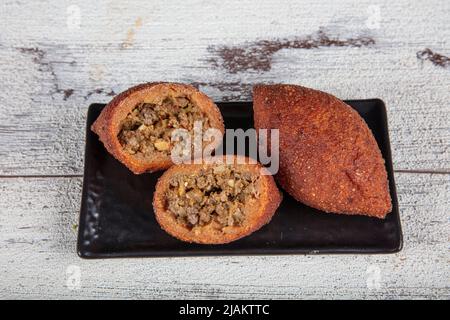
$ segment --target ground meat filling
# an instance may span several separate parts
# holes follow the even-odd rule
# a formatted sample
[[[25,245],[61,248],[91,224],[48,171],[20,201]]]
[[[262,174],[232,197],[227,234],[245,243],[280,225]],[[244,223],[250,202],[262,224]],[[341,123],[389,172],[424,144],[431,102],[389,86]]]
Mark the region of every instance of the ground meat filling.
[[[166,206],[169,211],[173,213],[179,222],[190,228],[207,225],[214,220],[222,227],[231,226],[238,226],[242,225],[246,218],[245,211],[246,204],[253,199],[259,198],[259,194],[257,186],[259,177],[255,174],[238,170],[232,166],[220,165],[207,169],[202,169],[198,174],[192,175],[179,175],[172,178],[169,183],[169,188],[166,194]]]
[[[188,130],[192,134],[195,121],[202,121],[203,130],[210,128],[209,118],[194,104],[186,97],[175,97],[169,96],[163,100],[161,104],[143,103],[138,104],[127,116],[122,122],[122,126],[118,136],[119,141],[125,152],[134,155],[146,158],[157,153],[169,155],[171,148],[171,134],[174,128],[182,128]]]

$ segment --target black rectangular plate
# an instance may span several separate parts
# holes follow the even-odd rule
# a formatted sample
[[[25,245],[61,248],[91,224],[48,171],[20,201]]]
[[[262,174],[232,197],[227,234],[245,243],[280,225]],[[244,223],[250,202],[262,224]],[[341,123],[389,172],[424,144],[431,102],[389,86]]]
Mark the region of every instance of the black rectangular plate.
[[[402,237],[388,132],[386,110],[383,101],[377,99],[347,101],[365,120],[375,136],[385,160],[389,181],[393,210],[384,220],[362,216],[349,216],[324,213],[297,202],[286,193],[280,207],[270,223],[249,236],[226,245],[202,245],[185,243],[173,238],[162,230],[155,219],[152,206],[152,201],[155,184],[162,173],[135,175],[108,153],[90,127],[102,110],[104,104],[92,104],[89,108],[87,120],[85,167],[78,239],[78,255],[84,258],[182,256],[217,255],[294,254],[349,253],[391,253],[400,251],[402,247]],[[247,129],[253,126],[252,102],[217,103],[223,115],[226,128],[238,128]]]

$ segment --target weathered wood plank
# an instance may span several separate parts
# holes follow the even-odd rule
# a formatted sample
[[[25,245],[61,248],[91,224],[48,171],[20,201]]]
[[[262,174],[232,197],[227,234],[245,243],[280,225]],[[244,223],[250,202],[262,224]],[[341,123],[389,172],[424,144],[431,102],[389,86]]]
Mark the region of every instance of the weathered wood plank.
[[[0,78],[2,85],[0,98],[0,174],[11,178],[0,178],[0,297],[25,298],[102,298],[368,298],[449,298],[448,245],[449,175],[396,173],[405,240],[405,250],[395,255],[349,256],[222,257],[91,261],[80,260],[75,253],[76,234],[71,227],[77,223],[82,178],[69,175],[82,175],[85,119],[88,105],[93,102],[106,102],[115,94],[138,82],[161,80],[193,83],[216,100],[250,100],[251,85],[258,82],[297,83],[331,92],[344,99],[381,97],[387,104],[395,170],[450,172],[450,55],[449,2],[436,0],[411,4],[407,1],[293,1],[198,1],[194,2],[166,1],[160,3],[136,1],[42,1],[4,0],[0,5]],[[81,289],[72,291],[67,288],[67,266],[81,267]],[[366,287],[372,265],[380,269],[380,290]],[[60,175],[56,177],[13,178],[22,175],[46,176]]]
[[[288,1],[228,2],[201,1],[194,4],[166,1],[160,3],[144,2],[97,1],[93,2],[61,1],[56,3],[2,0],[0,15],[2,30],[0,37],[0,77],[2,84],[0,95],[0,175],[82,174],[85,118],[88,105],[93,102],[107,102],[112,95],[136,83],[157,80],[177,81],[194,83],[216,100],[249,100],[251,84],[259,82],[281,82],[298,83],[331,92],[341,98],[381,98],[387,103],[395,169],[400,170],[429,170],[450,172],[450,68],[432,64],[429,55],[417,58],[416,53],[427,48],[443,55],[450,55],[448,19],[450,2],[437,0],[410,4],[406,1],[338,1]]]
[[[76,234],[72,225],[77,224],[82,178],[28,178],[24,179],[8,178],[0,179],[0,297],[5,298],[189,298],[197,299],[210,298],[433,298],[450,299],[450,276],[448,266],[448,217],[450,182],[447,175],[399,173],[396,177],[405,239],[404,249],[399,254],[389,255],[266,256],[140,259],[82,260],[75,253]],[[80,289],[70,291],[66,284],[70,275],[66,273],[69,266],[80,267],[81,278]],[[380,273],[380,288],[367,287],[367,281],[377,267]]]

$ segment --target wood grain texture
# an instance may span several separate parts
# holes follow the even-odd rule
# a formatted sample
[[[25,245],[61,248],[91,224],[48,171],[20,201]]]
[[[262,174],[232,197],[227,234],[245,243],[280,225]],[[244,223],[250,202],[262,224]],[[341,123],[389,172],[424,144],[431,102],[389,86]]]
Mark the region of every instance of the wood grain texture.
[[[77,224],[82,178],[66,178],[0,179],[1,192],[0,213],[0,288],[0,298],[190,298],[194,299],[213,298],[372,298],[450,298],[450,287],[448,267],[448,215],[450,183],[447,175],[401,173],[396,175],[402,221],[405,237],[405,247],[400,253],[392,255],[257,256],[251,257],[221,257],[82,260],[76,254],[76,235],[72,225]],[[81,286],[79,290],[70,291],[66,285],[68,277],[66,270],[71,264],[81,268]],[[367,288],[368,268],[372,266],[380,268],[380,290]]]
[[[198,1],[182,4],[178,1],[144,2],[97,1],[90,3],[78,1],[62,1],[46,5],[46,0],[36,3],[28,1],[3,1],[0,13],[2,32],[0,39],[0,76],[3,84],[0,99],[3,111],[0,115],[0,175],[82,174],[84,126],[88,104],[95,102],[108,102],[114,94],[140,82],[162,80],[194,83],[216,100],[249,100],[251,85],[260,82],[280,82],[301,84],[330,92],[343,99],[380,98],[385,101],[388,109],[395,168],[399,170],[430,170],[450,172],[450,69],[417,58],[416,53],[428,47],[444,55],[450,55],[450,30],[447,26],[450,3],[446,1],[433,1],[410,4],[406,1],[380,1],[375,4],[381,14],[371,16],[373,1],[304,1],[287,1],[281,4],[277,1],[239,2]],[[301,39],[316,38],[319,31],[327,37],[344,42],[343,46],[325,45],[309,49],[287,48],[271,53],[270,70],[248,70],[232,73],[221,62],[216,49],[221,47],[240,48],[259,40]],[[346,41],[359,37],[373,39],[374,44],[358,47],[344,45]],[[74,4],[79,11],[79,28],[73,13]],[[216,67],[210,60],[219,61]]]
[[[430,52],[438,53],[442,62],[450,56],[450,2],[435,0],[421,2],[374,0],[350,1],[269,1],[131,1],[105,0],[88,2],[79,0],[49,1],[3,0],[0,5],[0,79],[3,85],[0,94],[0,298],[372,298],[449,298],[448,244],[450,159],[450,67],[433,63]],[[76,234],[71,228],[78,220],[82,181],[86,114],[89,103],[109,101],[113,95],[137,83],[157,80],[191,82],[216,100],[249,100],[253,83],[295,83],[330,92],[343,99],[382,98],[387,106],[405,242],[404,250],[395,255],[337,256],[213,257],[169,259],[128,259],[97,261],[80,260],[75,253]],[[67,268],[70,264],[81,267],[81,289],[72,291],[66,287]],[[373,264],[381,269],[381,289],[367,289],[368,269]]]

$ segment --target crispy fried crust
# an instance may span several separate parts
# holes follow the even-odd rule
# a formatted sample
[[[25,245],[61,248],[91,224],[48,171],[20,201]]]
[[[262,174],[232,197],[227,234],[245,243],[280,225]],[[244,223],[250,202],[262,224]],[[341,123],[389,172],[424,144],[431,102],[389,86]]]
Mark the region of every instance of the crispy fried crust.
[[[349,106],[332,95],[319,91],[295,85],[256,85],[253,90],[255,128],[278,128],[280,132],[280,168],[276,178],[280,185],[296,199],[312,207],[328,212],[347,214],[358,214],[384,218],[391,210],[391,200],[384,161],[375,139],[364,120]]]
[[[190,164],[174,165],[161,176],[156,186],[153,201],[153,206],[156,218],[163,230],[164,230],[174,237],[183,241],[204,244],[222,244],[231,242],[246,236],[259,229],[270,221],[282,200],[282,195],[279,191],[272,176],[270,175],[260,175],[261,170],[266,170],[259,164],[248,164],[248,158],[234,156],[234,165],[241,166],[250,172],[258,173],[260,177],[258,185],[260,196],[255,202],[251,204],[250,209],[247,213],[245,221],[241,226],[228,226],[221,230],[213,223],[201,227],[199,226],[190,229],[183,225],[178,223],[175,217],[170,211],[166,210],[165,199],[165,193],[168,188],[171,177],[178,174],[192,174],[198,172],[203,168],[210,166],[214,166],[214,164]],[[236,164],[238,158],[245,159],[246,164]]]
[[[173,164],[169,155],[156,154],[153,158],[145,161],[123,151],[122,147],[117,137],[121,127],[121,122],[133,109],[138,103],[149,101],[155,101],[155,99],[162,99],[171,91],[187,95],[209,118],[211,127],[219,129],[224,134],[224,126],[222,116],[218,108],[212,100],[192,86],[184,84],[172,83],[155,82],[137,85],[116,96],[102,111],[100,115],[90,128],[97,134],[107,150],[117,159],[130,169],[133,173],[138,174],[146,172],[152,172],[169,168]],[[220,141],[213,141],[214,148]]]

